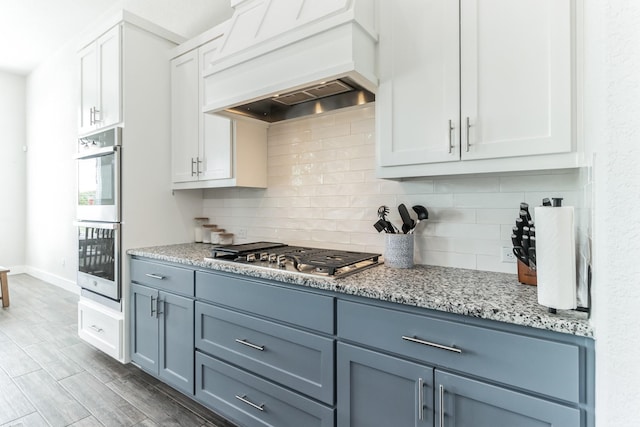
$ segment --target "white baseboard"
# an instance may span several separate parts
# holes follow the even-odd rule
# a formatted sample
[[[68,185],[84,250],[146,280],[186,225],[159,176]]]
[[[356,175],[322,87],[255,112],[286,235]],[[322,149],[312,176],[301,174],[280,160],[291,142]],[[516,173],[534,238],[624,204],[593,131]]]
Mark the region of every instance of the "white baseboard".
[[[67,279],[62,277],[31,266],[25,266],[23,272],[34,277],[59,287],[75,294],[80,295],[80,288],[75,281]]]
[[[4,267],[10,269],[10,271],[8,274],[9,276],[17,274],[24,274],[26,271],[26,266],[21,265],[19,266],[6,266]]]

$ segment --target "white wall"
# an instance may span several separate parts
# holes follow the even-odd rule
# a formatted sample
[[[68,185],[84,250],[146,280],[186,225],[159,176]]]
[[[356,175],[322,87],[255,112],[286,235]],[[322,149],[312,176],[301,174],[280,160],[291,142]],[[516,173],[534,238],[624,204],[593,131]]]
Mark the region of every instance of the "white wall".
[[[379,205],[387,205],[391,208],[390,218],[397,227],[402,226],[396,206],[403,202],[409,209],[417,203],[426,206],[431,214],[429,220],[418,227],[416,263],[516,273],[516,266],[499,261],[501,246],[511,247],[511,229],[518,215],[520,201],[526,201],[532,206],[540,205],[543,197],[564,197],[565,205],[580,206],[584,201],[582,195],[583,175],[575,170],[566,171],[493,174],[399,181],[376,179],[374,175],[375,160],[374,103],[363,107],[271,125],[268,132],[268,186],[267,190],[251,189],[220,189],[205,191],[204,213],[214,223],[237,234],[246,229],[248,240],[281,241],[292,244],[321,246],[360,251],[383,251],[384,233],[378,234],[373,226]]]
[[[26,176],[24,147],[25,143],[25,77],[0,71],[0,237],[0,265],[11,269],[13,273],[22,272],[25,260],[25,180]]]
[[[593,131],[588,134],[596,153],[594,162],[595,206],[594,232],[595,250],[594,320],[596,327],[596,414],[598,427],[630,427],[638,425],[640,418],[640,369],[638,365],[638,354],[640,350],[640,265],[637,255],[640,251],[640,220],[637,213],[640,209],[640,54],[640,2],[619,0],[602,1],[586,1],[587,23],[588,80],[585,84],[588,98],[586,112]]]
[[[28,76],[26,92],[27,96],[27,188],[26,263],[31,274],[73,289],[75,281],[76,259],[76,230],[73,224],[75,217],[75,163],[73,156],[76,150],[79,89],[78,80],[78,67],[75,60],[75,44],[69,43]]]

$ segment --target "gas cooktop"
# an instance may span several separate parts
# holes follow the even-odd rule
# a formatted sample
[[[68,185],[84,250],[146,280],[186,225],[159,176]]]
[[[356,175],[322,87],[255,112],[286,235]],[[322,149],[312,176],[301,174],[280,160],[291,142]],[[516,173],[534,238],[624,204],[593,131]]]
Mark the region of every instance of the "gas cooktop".
[[[379,258],[380,254],[367,253],[293,246],[289,246],[281,243],[267,242],[257,242],[253,243],[216,247],[211,250],[213,259],[219,259],[271,269],[297,272],[315,276],[325,276],[333,278],[343,277],[380,264]]]

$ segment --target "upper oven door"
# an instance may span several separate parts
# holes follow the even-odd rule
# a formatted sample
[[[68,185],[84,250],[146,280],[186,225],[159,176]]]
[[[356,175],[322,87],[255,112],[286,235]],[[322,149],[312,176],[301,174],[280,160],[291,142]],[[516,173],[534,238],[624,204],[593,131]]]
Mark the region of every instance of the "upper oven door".
[[[84,153],[77,157],[78,181],[77,204],[77,219],[82,220],[116,222],[120,222],[120,147],[114,146],[94,150],[89,153]]]

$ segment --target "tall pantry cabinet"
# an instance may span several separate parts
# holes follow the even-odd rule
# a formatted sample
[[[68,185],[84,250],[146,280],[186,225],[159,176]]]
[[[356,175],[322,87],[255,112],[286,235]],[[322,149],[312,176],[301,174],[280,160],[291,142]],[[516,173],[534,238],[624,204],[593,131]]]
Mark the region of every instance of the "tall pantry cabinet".
[[[377,156],[378,176],[386,178],[433,175],[576,167],[579,161],[575,131],[576,120],[574,79],[575,73],[575,3],[570,0],[408,0],[400,2],[379,1],[379,68],[380,86],[376,95],[378,151]]]
[[[126,11],[120,11],[110,18],[92,26],[82,38],[85,42],[79,48],[78,63],[80,71],[79,136],[83,136],[103,128],[117,126],[122,128],[121,167],[121,222],[120,281],[122,300],[115,303],[103,300],[93,294],[81,297],[79,303],[79,336],[121,362],[129,362],[129,264],[126,260],[126,250],[136,247],[181,243],[192,240],[192,221],[201,211],[201,195],[190,192],[173,193],[171,189],[170,98],[170,70],[168,62],[168,51],[185,40],[180,36]]]

